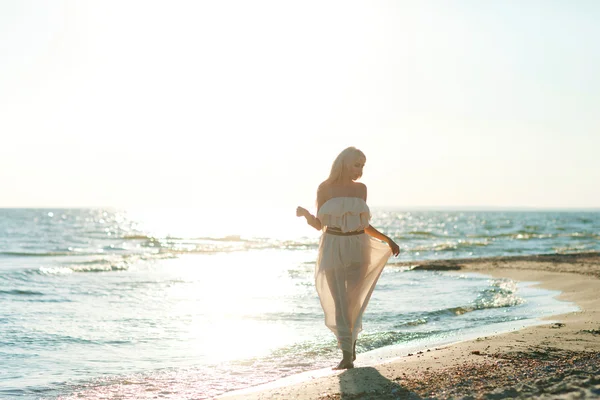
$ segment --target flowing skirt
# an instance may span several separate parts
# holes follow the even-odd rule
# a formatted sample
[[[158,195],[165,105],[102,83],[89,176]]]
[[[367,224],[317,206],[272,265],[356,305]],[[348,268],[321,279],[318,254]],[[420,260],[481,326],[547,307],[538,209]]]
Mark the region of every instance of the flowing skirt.
[[[354,342],[362,328],[362,317],[377,281],[391,253],[388,245],[372,238],[366,234],[347,236],[340,236],[324,233],[320,241],[318,258],[315,271],[315,279],[316,287],[325,316],[325,324],[337,337],[339,346],[343,351],[352,352]]]

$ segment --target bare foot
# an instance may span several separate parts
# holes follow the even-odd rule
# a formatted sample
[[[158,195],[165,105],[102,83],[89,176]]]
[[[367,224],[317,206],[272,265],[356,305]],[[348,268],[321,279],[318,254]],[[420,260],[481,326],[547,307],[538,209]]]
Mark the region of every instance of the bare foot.
[[[343,357],[339,364],[335,367],[333,368],[334,370],[349,369],[354,367],[352,359],[352,355],[350,352],[344,351],[343,352]]]
[[[354,368],[353,362],[349,360],[342,359],[342,361],[335,367],[331,369],[335,370],[350,369]]]

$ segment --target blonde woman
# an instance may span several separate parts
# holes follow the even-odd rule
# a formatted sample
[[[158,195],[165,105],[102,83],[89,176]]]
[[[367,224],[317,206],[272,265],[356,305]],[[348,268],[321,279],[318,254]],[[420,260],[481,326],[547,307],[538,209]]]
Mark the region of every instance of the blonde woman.
[[[298,206],[296,214],[300,217],[305,217],[308,224],[318,230],[322,230],[315,272],[316,287],[325,316],[325,324],[336,336],[343,355],[341,362],[333,369],[344,369],[353,368],[353,362],[356,358],[356,341],[358,333],[362,330],[362,316],[370,297],[384,266],[391,254],[399,255],[399,247],[393,240],[370,225],[370,210],[366,203],[367,189],[365,185],[356,181],[361,177],[366,160],[365,154],[352,146],[342,151],[333,162],[329,178],[320,184],[317,193],[317,217],[304,208]]]

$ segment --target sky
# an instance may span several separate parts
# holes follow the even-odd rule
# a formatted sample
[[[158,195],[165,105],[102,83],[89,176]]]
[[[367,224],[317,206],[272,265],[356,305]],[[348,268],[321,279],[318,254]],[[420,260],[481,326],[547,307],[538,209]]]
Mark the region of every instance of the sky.
[[[4,0],[0,8],[0,207],[223,207],[254,208],[314,206],[316,187],[327,177],[334,158],[347,146],[357,146],[368,156],[363,177],[370,205],[405,208],[600,208],[600,26],[600,1],[512,0],[492,2],[470,1],[191,1],[36,1]]]

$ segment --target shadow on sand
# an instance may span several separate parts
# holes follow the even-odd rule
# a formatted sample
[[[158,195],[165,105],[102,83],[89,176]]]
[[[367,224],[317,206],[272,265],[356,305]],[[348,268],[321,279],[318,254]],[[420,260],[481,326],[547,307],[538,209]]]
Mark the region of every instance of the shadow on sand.
[[[370,399],[374,398],[381,399],[422,399],[417,393],[408,390],[402,386],[382,376],[375,368],[369,367],[361,367],[347,370],[338,375],[340,390],[340,399],[347,400]]]

